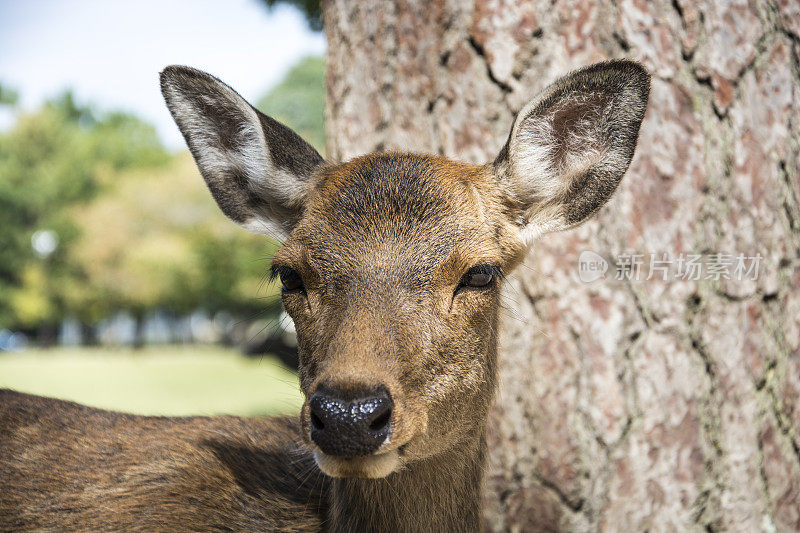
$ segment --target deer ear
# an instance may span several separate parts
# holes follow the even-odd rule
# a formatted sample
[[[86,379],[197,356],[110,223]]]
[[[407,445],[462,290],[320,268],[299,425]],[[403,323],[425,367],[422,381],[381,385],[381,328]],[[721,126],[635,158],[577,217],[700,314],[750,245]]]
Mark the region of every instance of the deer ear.
[[[580,224],[598,210],[612,195],[632,159],[648,98],[650,77],[646,70],[637,63],[623,60],[595,64],[568,75],[547,88],[518,114],[507,142],[494,163],[499,182],[518,209],[516,222],[521,226],[524,241],[529,242],[544,233],[566,229]]]
[[[184,137],[206,183],[221,210],[236,223],[255,233],[265,233],[283,240],[299,217],[310,178],[323,159],[314,149],[290,129],[256,110],[231,88],[216,78],[204,72],[183,66],[169,66],[161,74],[161,89],[169,109]]]

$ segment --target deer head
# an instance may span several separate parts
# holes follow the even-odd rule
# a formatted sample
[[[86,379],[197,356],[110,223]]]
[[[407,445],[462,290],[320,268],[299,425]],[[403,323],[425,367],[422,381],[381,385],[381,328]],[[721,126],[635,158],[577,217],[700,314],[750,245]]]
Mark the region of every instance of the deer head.
[[[323,472],[336,477],[382,477],[422,459],[480,441],[496,384],[498,305],[502,279],[521,261],[528,245],[539,235],[579,225],[608,201],[631,161],[647,101],[650,77],[640,64],[615,60],[576,71],[547,88],[518,114],[506,144],[493,162],[474,166],[432,156],[398,152],[366,155],[344,163],[325,162],[317,152],[288,128],[257,111],[232,89],[211,75],[186,67],[170,66],[161,75],[162,91],[215,200],[229,218],[251,231],[266,233],[285,241],[272,260],[272,273],[281,280],[283,305],[294,321],[298,333],[300,384],[306,398],[301,415],[305,435]]]

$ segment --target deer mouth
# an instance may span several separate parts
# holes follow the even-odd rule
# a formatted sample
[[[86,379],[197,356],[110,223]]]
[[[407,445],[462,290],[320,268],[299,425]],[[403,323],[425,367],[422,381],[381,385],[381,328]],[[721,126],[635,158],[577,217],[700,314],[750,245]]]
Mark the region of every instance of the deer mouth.
[[[322,472],[331,477],[344,478],[383,478],[398,470],[401,465],[400,453],[396,450],[392,450],[365,456],[349,458],[345,457],[328,455],[320,451],[313,451],[315,460]]]

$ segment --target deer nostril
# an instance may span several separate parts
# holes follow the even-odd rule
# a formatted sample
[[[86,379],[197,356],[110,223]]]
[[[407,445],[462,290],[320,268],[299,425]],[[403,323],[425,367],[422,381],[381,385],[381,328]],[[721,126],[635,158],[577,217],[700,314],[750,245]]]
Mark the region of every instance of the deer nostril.
[[[322,430],[325,426],[322,420],[317,414],[312,411],[310,414],[311,423],[313,428],[318,430]]]
[[[391,407],[387,405],[385,409],[375,418],[371,422],[369,425],[369,429],[372,431],[380,431],[386,428],[391,418],[392,412]]]

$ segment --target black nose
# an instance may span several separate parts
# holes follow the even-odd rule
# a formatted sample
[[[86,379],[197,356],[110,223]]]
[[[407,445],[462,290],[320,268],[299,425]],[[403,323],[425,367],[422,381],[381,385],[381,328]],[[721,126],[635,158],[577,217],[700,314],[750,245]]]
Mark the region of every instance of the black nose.
[[[316,392],[309,401],[311,424],[311,438],[325,454],[346,457],[356,457],[372,454],[385,442],[390,433],[393,404],[387,390],[382,387],[354,400],[343,400],[334,393],[326,390]]]

